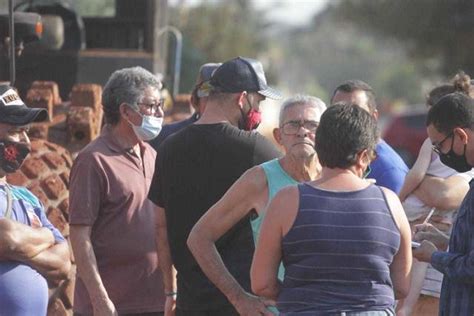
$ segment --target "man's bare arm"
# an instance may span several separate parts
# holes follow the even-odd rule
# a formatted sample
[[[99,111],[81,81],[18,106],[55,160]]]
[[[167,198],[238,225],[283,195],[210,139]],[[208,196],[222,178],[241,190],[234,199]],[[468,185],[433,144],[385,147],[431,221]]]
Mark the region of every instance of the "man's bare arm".
[[[260,235],[253,259],[251,270],[251,283],[252,289],[256,294],[276,300],[280,290],[280,285],[277,277],[278,273],[278,269],[282,256],[281,241],[283,237],[289,230],[297,214],[299,193],[297,187],[287,187],[278,192],[268,205],[267,214],[263,222]]]
[[[401,299],[407,296],[410,288],[411,278],[410,272],[412,264],[411,235],[410,226],[400,201],[395,193],[383,187],[385,193],[386,199],[395,222],[400,232],[400,246],[397,253],[396,253],[390,266],[390,273],[393,285],[394,293],[396,299]]]
[[[263,310],[265,313],[265,303],[260,299],[246,292],[230,273],[223,263],[222,259],[217,250],[215,242],[243,218],[253,209],[259,209],[264,207],[268,196],[267,189],[266,179],[263,172],[260,167],[254,167],[242,175],[219,201],[213,206],[209,210],[196,224],[190,233],[187,244],[206,276],[224,293],[240,314],[246,315],[257,310]],[[264,196],[264,202],[262,202],[262,196]]]
[[[4,219],[0,219],[0,260],[11,260],[24,261],[33,258],[43,251],[51,247],[55,242],[52,232],[47,228],[34,228],[18,222],[3,218]]]
[[[174,268],[169,246],[167,230],[167,223],[165,210],[159,206],[155,206],[156,235],[156,243],[159,266],[163,275],[164,291],[166,295],[165,312],[165,316],[174,315],[175,303],[175,296],[170,293],[176,293],[177,286],[176,283],[176,271]]]
[[[426,176],[418,188],[413,193],[425,204],[431,207],[434,207],[441,210],[450,210],[459,208],[461,203],[469,189],[469,184],[463,177],[457,176],[452,176],[446,179],[435,177]]]
[[[90,237],[91,233],[91,226],[81,225],[70,225],[70,239],[77,267],[78,273],[85,285],[92,303],[94,309],[94,313],[106,312],[111,314],[116,313],[115,307],[108,296],[108,294],[102,281],[98,269],[97,262]]]
[[[412,167],[409,171],[405,178],[404,183],[399,193],[400,200],[403,202],[421,183],[425,176],[430,163],[432,151],[432,146],[431,142],[428,137],[424,142],[419,152],[417,159]]]
[[[41,252],[37,255],[25,261],[25,262],[31,266],[46,278],[50,281],[58,281],[67,278],[71,266],[70,257],[69,247],[67,242],[62,242],[56,244],[45,250]]]

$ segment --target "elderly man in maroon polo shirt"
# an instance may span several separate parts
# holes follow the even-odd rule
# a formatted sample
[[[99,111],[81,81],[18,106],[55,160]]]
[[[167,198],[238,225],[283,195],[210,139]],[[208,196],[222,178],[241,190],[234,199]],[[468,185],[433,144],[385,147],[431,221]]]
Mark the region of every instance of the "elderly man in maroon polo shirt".
[[[77,265],[78,273],[74,298],[74,315],[163,315],[165,300],[161,275],[159,271],[155,242],[154,213],[154,206],[147,196],[154,170],[155,151],[145,142],[157,136],[161,129],[163,118],[162,102],[160,94],[161,83],[154,75],[139,67],[121,69],[113,73],[104,88],[102,102],[107,123],[101,135],[80,152],[73,165],[70,182],[70,237]]]

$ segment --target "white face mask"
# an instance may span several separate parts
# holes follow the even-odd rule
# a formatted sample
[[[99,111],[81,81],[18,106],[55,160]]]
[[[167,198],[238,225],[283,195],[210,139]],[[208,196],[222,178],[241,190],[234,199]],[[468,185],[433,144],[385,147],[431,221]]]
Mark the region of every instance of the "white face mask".
[[[139,113],[142,117],[142,121],[141,126],[136,126],[131,123],[134,131],[137,137],[143,141],[148,141],[153,139],[158,136],[162,128],[163,121],[163,117],[158,117],[150,115],[142,115]]]

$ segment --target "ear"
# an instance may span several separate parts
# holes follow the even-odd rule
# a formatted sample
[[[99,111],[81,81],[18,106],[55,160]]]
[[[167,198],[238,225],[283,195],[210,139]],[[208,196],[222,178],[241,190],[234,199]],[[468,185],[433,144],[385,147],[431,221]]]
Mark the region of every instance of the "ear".
[[[282,145],[281,136],[281,129],[279,128],[274,128],[273,131],[273,136],[276,142],[280,145]]]
[[[239,106],[242,108],[244,107],[246,100],[247,92],[245,91],[241,92],[238,95],[237,101]]]
[[[364,168],[368,165],[369,165],[371,161],[370,160],[369,153],[367,149],[365,149],[357,153],[357,165],[362,168]]]
[[[121,116],[127,119],[129,118],[129,112],[128,114],[129,108],[126,103],[121,103],[119,107],[119,111]]]
[[[469,137],[467,133],[463,128],[458,127],[453,130],[453,133],[457,134],[460,138],[463,144],[467,144],[468,140]]]

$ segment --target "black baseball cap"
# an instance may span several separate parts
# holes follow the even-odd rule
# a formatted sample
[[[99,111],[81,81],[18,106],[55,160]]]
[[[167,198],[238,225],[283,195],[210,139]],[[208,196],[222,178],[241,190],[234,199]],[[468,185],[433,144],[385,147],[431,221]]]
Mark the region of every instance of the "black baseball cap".
[[[46,109],[38,108],[30,108],[26,106],[19,96],[15,89],[8,85],[0,85],[0,123],[3,123],[20,126],[29,124],[33,122],[39,122],[44,121],[48,118],[48,114]]]
[[[262,64],[258,61],[254,59],[242,57],[237,57],[224,63],[214,71],[210,80],[212,87],[217,89],[222,92],[232,93],[236,93],[244,91],[252,92],[256,92],[266,97],[277,100],[282,98],[282,95],[276,90],[268,86],[266,80]]]

